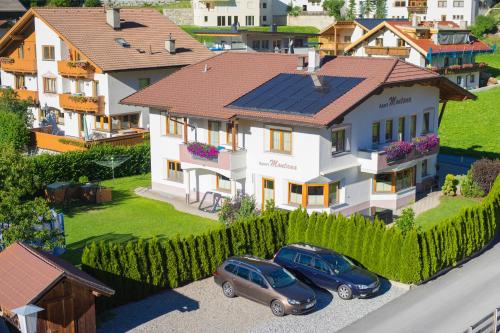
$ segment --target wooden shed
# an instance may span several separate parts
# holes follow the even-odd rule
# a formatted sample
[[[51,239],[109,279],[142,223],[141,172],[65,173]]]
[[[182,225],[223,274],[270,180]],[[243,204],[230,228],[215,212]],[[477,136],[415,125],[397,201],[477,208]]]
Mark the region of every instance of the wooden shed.
[[[114,291],[84,272],[76,268],[67,262],[59,258],[19,242],[10,246],[0,253],[0,315],[10,322],[21,328],[18,317],[15,310],[28,305],[33,305],[44,309],[37,314],[36,321],[36,333],[43,333],[55,332],[62,333],[91,333],[96,331],[95,308],[95,297],[103,295],[108,297],[113,295]]]

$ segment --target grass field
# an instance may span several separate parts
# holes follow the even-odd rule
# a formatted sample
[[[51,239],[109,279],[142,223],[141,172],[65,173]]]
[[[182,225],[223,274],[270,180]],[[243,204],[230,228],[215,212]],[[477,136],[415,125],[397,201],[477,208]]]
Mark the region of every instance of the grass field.
[[[445,111],[439,131],[441,142],[441,152],[458,155],[468,155],[478,157],[486,156],[492,158],[500,158],[500,86],[489,90],[476,93],[478,97],[477,101],[453,102],[448,102]]]
[[[81,252],[86,243],[91,241],[108,240],[121,242],[141,238],[150,238],[154,236],[158,238],[173,237],[177,235],[186,236],[193,234],[200,234],[223,226],[219,222],[175,210],[173,206],[164,202],[148,199],[138,196],[134,192],[134,188],[149,186],[151,175],[143,175],[116,179],[102,182],[104,186],[113,187],[113,200],[110,204],[90,205],[82,206],[64,210],[67,249],[66,258],[77,264],[80,262]]]
[[[482,40],[490,45],[497,44],[497,48],[495,53],[481,54],[476,57],[476,62],[484,62],[488,64],[486,71],[490,73],[497,78],[500,79],[500,38],[495,38],[490,37]]]
[[[415,221],[417,225],[422,227],[422,229],[429,229],[440,222],[447,218],[457,215],[462,208],[471,207],[480,203],[479,199],[474,199],[462,197],[450,197],[445,196],[441,197],[439,206],[435,208],[429,210],[417,216]]]

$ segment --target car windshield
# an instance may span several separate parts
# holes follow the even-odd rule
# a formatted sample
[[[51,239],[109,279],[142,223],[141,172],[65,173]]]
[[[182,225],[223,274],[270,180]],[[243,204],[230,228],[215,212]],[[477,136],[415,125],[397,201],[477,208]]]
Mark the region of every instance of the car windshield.
[[[337,273],[342,273],[351,270],[355,265],[347,258],[341,255],[333,255],[329,254],[322,257]]]
[[[277,269],[275,270],[264,274],[266,279],[273,288],[282,288],[290,285],[294,283],[295,281],[295,277],[290,273],[284,269]]]

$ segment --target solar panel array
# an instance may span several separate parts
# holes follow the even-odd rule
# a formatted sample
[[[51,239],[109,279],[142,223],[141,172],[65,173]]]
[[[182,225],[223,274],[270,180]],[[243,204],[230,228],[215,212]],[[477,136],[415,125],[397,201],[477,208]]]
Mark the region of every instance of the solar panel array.
[[[350,77],[324,76],[317,76],[316,85],[314,76],[305,74],[291,74],[281,73],[228,105],[226,107],[252,110],[268,112],[297,114],[310,116],[314,115],[333,102],[364,80],[364,78]]]

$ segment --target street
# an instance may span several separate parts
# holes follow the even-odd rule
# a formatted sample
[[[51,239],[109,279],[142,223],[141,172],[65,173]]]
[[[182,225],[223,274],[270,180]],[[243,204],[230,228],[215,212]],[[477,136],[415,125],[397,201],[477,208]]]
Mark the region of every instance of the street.
[[[454,269],[442,276],[424,285],[419,286],[342,330],[340,332],[344,333],[365,332],[375,333],[379,332],[390,333],[411,333],[451,332],[456,333],[465,331],[467,327],[480,319],[500,305],[500,244],[497,237],[497,243],[481,255]]]

